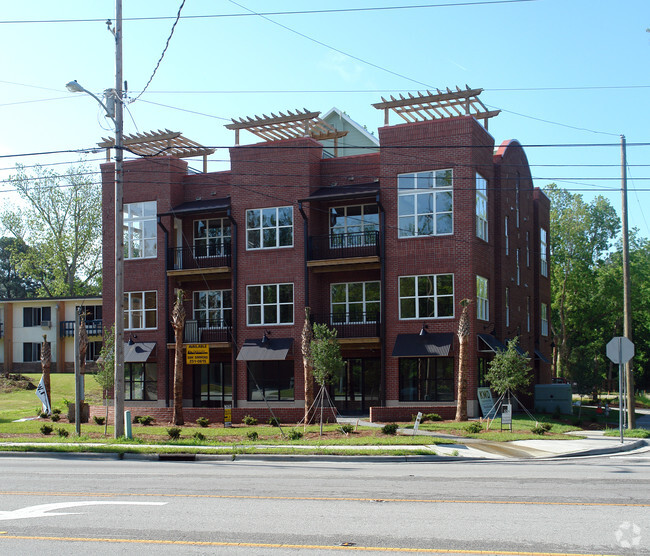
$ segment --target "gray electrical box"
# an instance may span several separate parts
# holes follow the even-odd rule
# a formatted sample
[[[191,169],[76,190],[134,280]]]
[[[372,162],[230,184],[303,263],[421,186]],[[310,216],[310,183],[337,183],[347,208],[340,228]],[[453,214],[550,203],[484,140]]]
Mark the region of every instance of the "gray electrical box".
[[[572,414],[572,389],[570,384],[545,384],[545,385],[535,385],[535,397],[534,406],[536,412],[554,413],[559,408],[560,414]]]

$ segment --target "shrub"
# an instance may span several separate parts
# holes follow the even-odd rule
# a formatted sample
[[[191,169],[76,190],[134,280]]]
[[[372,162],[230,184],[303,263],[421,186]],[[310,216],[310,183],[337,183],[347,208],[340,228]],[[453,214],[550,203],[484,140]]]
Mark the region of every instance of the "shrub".
[[[390,435],[396,435],[398,427],[398,425],[394,423],[390,423],[383,426],[381,430],[383,434]]]
[[[478,421],[474,421],[469,423],[465,426],[465,431],[468,433],[472,434],[476,434],[480,433],[483,429],[483,424]]]
[[[277,418],[272,416],[272,417],[269,418],[268,423],[271,426],[278,427],[280,426],[280,422]]]
[[[531,428],[531,432],[538,435],[544,435],[546,431],[546,429],[542,426],[538,425]]]
[[[61,409],[59,408],[53,408],[52,410],[52,414],[55,414],[60,415],[61,413]]]
[[[105,417],[99,416],[93,416],[93,421],[98,425],[104,425],[105,423]]]
[[[242,421],[245,425],[252,426],[257,425],[258,421],[257,419],[249,415],[245,415]]]
[[[45,424],[40,427],[40,430],[43,435],[48,435],[52,433],[53,429],[53,427],[49,425]]]
[[[66,429],[62,428],[58,428],[57,431],[58,436],[63,437],[61,438],[66,438],[69,436],[69,432]]]
[[[205,435],[198,431],[193,434],[193,438],[197,440],[198,441],[202,441],[206,440],[206,439]]]
[[[136,416],[133,416],[132,421],[133,424],[137,424],[141,422],[140,421],[142,417],[138,415],[134,415]]]
[[[139,423],[144,426],[147,426],[151,424],[154,420],[153,416],[147,415],[145,416],[141,416],[139,419]]]
[[[178,440],[180,437],[182,430],[180,427],[173,427],[166,429],[167,433],[172,440]]]
[[[544,422],[546,423],[541,423],[540,426],[547,432],[551,430],[552,428],[552,424],[550,423]]]
[[[52,423],[53,422],[58,422],[60,419],[60,414],[53,413],[51,416]]]
[[[343,424],[341,425],[340,426],[340,430],[342,434],[346,434],[347,435],[353,432],[355,430],[354,429],[353,425],[349,424]]]
[[[434,413],[430,413],[428,414],[424,414],[422,418],[421,422],[430,421],[442,421],[442,417],[438,414]]]
[[[302,432],[295,429],[291,429],[288,433],[288,438],[291,440],[298,440],[302,438],[303,434]]]
[[[210,422],[208,418],[204,417],[199,417],[196,421],[199,426],[204,428],[208,426]]]
[[[42,418],[46,418],[50,415],[46,412],[42,411],[39,413],[39,417]]]
[[[255,431],[251,431],[247,433],[247,438],[252,441],[253,441],[257,440],[259,436],[257,432]]]
[[[571,424],[574,426],[581,427],[582,425],[582,421],[579,417],[575,417],[571,419]]]

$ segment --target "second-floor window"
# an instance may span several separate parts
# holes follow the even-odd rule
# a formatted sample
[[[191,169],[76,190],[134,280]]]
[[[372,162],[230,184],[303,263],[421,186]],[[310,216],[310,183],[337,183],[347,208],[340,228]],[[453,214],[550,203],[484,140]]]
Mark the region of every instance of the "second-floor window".
[[[504,233],[505,255],[509,255],[509,231],[508,227],[509,223],[509,219],[507,215],[504,218]]]
[[[44,322],[51,322],[51,307],[23,307],[23,326],[26,327],[40,326]]]
[[[541,303],[541,334],[544,336],[548,336],[549,331],[548,320],[548,305],[544,303]]]
[[[255,285],[247,286],[247,317],[248,325],[293,324],[293,284],[289,283],[284,284],[275,284]]]
[[[128,203],[124,203],[124,259],[152,258],[157,256],[157,246],[156,201],[147,201],[149,202]]]
[[[407,276],[399,278],[400,319],[413,319],[434,318],[453,317],[454,311],[454,297],[453,274],[442,274],[436,275]]]
[[[477,236],[487,242],[488,240],[488,219],[487,196],[487,181],[477,173],[476,176],[476,232]]]
[[[379,319],[380,305],[380,281],[366,282],[343,283],[331,284],[331,301],[332,323],[345,323],[374,322]]]
[[[193,296],[194,310],[193,314],[194,320],[198,321],[200,327],[217,328],[221,328],[229,326],[232,321],[232,294],[231,290],[210,290],[206,291],[195,291]]]
[[[216,257],[226,255],[226,244],[230,244],[231,232],[230,220],[223,218],[215,219],[203,219],[195,220],[193,229],[194,233],[194,255],[197,257]]]
[[[540,228],[540,271],[542,276],[548,276],[548,264],[547,251],[548,247],[547,242],[547,232],[544,228]]]
[[[451,169],[411,173],[398,175],[398,208],[399,218],[398,233],[399,237],[408,237],[446,235],[453,233],[453,173]]]
[[[477,319],[486,321],[489,320],[489,309],[488,286],[488,279],[477,275],[476,280],[477,313]]]
[[[506,327],[510,327],[510,313],[509,292],[509,288],[505,288],[505,321]]]
[[[379,230],[379,216],[378,207],[376,204],[361,205],[337,207],[330,208],[330,248],[347,247],[355,247],[376,244],[376,231]]]
[[[247,249],[262,249],[284,247],[289,247],[293,246],[293,208],[290,206],[286,207],[281,207],[257,209],[250,209],[246,211],[246,221]]]
[[[145,292],[125,292],[124,297],[124,328],[129,330],[146,329],[153,329],[157,328],[157,291],[147,291]]]

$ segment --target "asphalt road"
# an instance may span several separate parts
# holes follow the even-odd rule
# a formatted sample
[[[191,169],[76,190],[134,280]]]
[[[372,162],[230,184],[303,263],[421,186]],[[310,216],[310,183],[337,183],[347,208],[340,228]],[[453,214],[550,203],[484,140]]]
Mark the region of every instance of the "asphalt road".
[[[100,457],[0,456],[0,554],[132,554],[136,553],[257,555],[374,553],[459,554],[650,554],[650,449],[632,454],[554,461],[513,461],[398,463],[259,460],[180,462],[105,459]]]

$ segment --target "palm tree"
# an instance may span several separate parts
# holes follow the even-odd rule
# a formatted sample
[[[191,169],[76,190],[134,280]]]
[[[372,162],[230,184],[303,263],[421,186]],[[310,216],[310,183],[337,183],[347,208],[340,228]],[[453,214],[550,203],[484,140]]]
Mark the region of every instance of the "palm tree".
[[[50,393],[50,381],[51,359],[51,344],[47,341],[47,337],[44,333],[43,338],[43,342],[41,348],[41,359],[43,379],[44,384],[46,391],[47,397],[51,408],[52,404]]]
[[[184,425],[183,408],[183,334],[186,315],[183,305],[183,299],[184,291],[179,289],[173,309],[172,314],[172,326],[174,330],[175,338],[174,382],[174,389],[173,416],[172,421],[174,425]]]
[[[467,351],[468,338],[470,333],[470,325],[468,311],[471,300],[467,299],[462,299],[460,303],[462,310],[459,321],[457,334],[459,341],[459,354],[458,358],[459,364],[457,395],[457,408],[455,421],[465,421],[468,419],[467,412],[467,366],[468,362]]]
[[[304,428],[310,422],[313,415],[314,391],[313,369],[311,353],[311,342],[313,339],[313,333],[310,316],[310,308],[305,306],[305,317],[301,341],[301,346],[303,359],[304,373],[304,387],[305,403]]]

